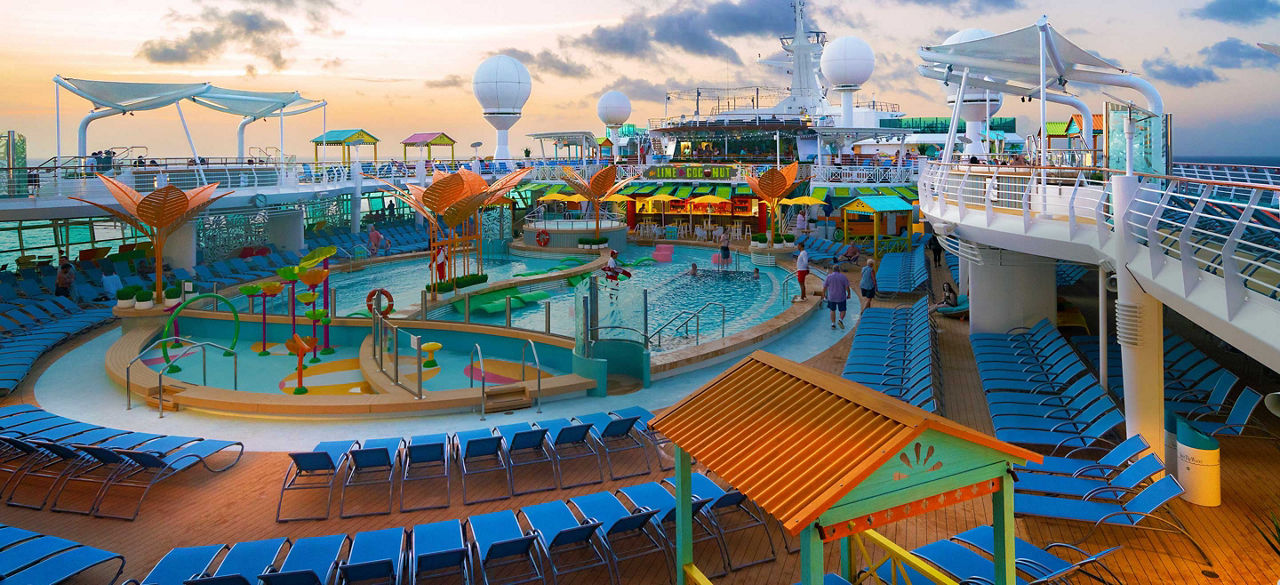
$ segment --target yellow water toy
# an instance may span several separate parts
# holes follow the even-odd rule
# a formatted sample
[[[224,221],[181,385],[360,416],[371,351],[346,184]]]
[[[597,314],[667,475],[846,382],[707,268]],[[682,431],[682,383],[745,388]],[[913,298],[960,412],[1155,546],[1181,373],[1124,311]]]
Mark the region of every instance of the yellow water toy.
[[[442,344],[435,342],[425,342],[420,347],[428,355],[423,363],[423,368],[435,368],[439,366],[433,354],[438,350],[442,349]]]

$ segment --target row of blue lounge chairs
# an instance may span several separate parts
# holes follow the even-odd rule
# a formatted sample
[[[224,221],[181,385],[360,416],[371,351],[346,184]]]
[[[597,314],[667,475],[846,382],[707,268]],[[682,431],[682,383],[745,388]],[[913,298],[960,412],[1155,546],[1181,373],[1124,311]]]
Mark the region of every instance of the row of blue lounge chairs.
[[[804,244],[808,253],[810,262],[828,261],[836,262],[847,253],[849,249],[856,246],[856,244],[843,244],[815,236],[809,235],[802,235],[796,238],[796,244]]]
[[[425,230],[409,226],[383,227],[380,231],[389,245],[390,254],[398,254],[427,250],[430,246],[429,234]],[[332,235],[311,237],[307,241],[308,246],[312,248],[327,246],[334,246],[353,253],[359,248],[371,253],[376,251],[368,250],[369,242],[367,235],[359,234],[342,233]]]
[[[113,318],[110,310],[97,308],[86,309],[65,298],[46,295],[38,297],[6,297],[0,300],[0,396],[9,394],[27,375],[38,358],[51,348],[82,332],[96,327]]]
[[[0,582],[22,585],[51,585],[62,583],[98,566],[118,561],[115,574],[107,583],[112,584],[122,575],[125,559],[119,554],[83,545],[66,539],[42,534],[12,526],[0,525]]]
[[[246,281],[273,277],[277,275],[276,270],[281,267],[298,265],[302,257],[294,251],[272,251],[266,255],[243,258],[234,257],[224,260],[197,264],[191,271],[181,268],[172,269],[172,274],[179,280],[193,282],[198,291],[207,291],[217,289],[225,289]]]
[[[921,298],[912,305],[896,308],[872,308],[864,310],[858,324],[842,376],[931,412],[939,411],[938,397],[934,390],[935,368],[938,361],[936,337],[927,298]]]
[[[663,558],[669,576],[673,575],[676,502],[671,478],[661,483],[651,482],[557,501],[472,516],[464,521],[456,520],[362,532],[350,537],[344,534],[296,539],[281,561],[279,557],[290,541],[278,538],[225,545],[173,548],[143,579],[126,582],[141,585],[260,583],[267,585],[349,583],[362,582],[405,583],[455,575],[468,584],[478,579],[488,585],[493,574],[501,574],[503,583],[544,582],[548,572],[556,583],[562,575],[585,570],[604,571],[612,584],[620,583],[619,562],[658,555]],[[764,515],[738,491],[724,489],[702,474],[693,474],[694,512],[700,540],[715,540],[724,572],[771,561],[776,557]],[[764,529],[771,553],[761,558],[736,561],[730,557],[724,535],[753,528]]]
[[[131,520],[135,519],[147,494],[155,485],[199,463],[212,472],[224,471],[238,462],[244,447],[240,442],[201,439],[197,437],[169,436],[103,427],[58,416],[31,405],[0,406],[0,472],[6,472],[8,477],[0,491],[10,505],[42,510],[48,503],[52,510]],[[96,491],[88,506],[60,503],[64,492],[73,485],[90,487]],[[125,513],[108,510],[119,506],[120,492],[137,492],[132,511]],[[240,449],[232,462],[212,467],[208,458],[232,448]]]
[[[464,505],[509,498],[513,495],[602,483],[606,467],[612,480],[650,473],[649,451],[654,450],[663,469],[661,449],[668,441],[646,424],[654,415],[641,407],[630,407],[607,413],[600,412],[567,419],[552,419],[529,423],[518,423],[446,434],[418,435],[407,440],[398,437],[363,440],[323,441],[310,451],[290,453],[291,463],[282,484],[276,519],[280,521],[328,519],[334,487],[341,478],[340,515],[346,517],[390,513],[395,499],[395,478],[400,480],[399,508],[401,512],[444,507],[450,506],[453,467],[456,462],[460,472]],[[354,486],[386,486],[386,505],[370,513],[347,512],[346,491]],[[287,492],[324,490],[325,506],[322,514],[307,516],[286,516],[283,512]],[[492,497],[471,498],[468,494],[468,478],[488,474],[502,474],[506,489]],[[405,501],[410,482],[443,483],[440,501],[417,505]],[[621,475],[614,470],[613,456],[638,449],[644,461],[643,469]],[[532,465],[544,466],[549,473],[531,474],[550,481],[525,490],[517,489],[517,468]],[[565,463],[576,460],[587,460],[596,477],[579,482],[566,480]]]
[[[917,247],[911,251],[887,253],[882,256],[876,271],[876,280],[879,293],[893,295],[903,293],[911,293],[926,285],[929,279],[928,264],[925,260],[923,247]]]
[[[1250,422],[1263,397],[1261,393],[1240,383],[1239,378],[1189,341],[1176,334],[1166,332],[1164,343],[1165,406],[1166,410],[1187,418],[1190,425],[1203,433],[1214,436],[1243,436],[1259,438],[1280,439],[1264,425]],[[1108,388],[1117,401],[1123,401],[1123,378],[1119,345],[1113,339],[1109,344]],[[1078,336],[1071,341],[1095,369],[1098,363],[1097,337]]]
[[[1096,378],[1054,326],[1046,318],[1030,329],[1019,328],[1003,334],[972,334],[971,341],[982,385],[992,416],[996,437],[1007,442],[1057,451],[1097,444],[1110,445],[1113,432],[1124,423],[1124,417],[1113,399],[1097,382]]]

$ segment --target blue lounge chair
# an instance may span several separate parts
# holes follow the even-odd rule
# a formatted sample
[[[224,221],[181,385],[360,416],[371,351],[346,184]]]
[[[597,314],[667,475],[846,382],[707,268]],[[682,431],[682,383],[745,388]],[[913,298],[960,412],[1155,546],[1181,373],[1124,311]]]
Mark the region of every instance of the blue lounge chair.
[[[257,577],[265,585],[328,585],[334,581],[342,550],[349,538],[344,534],[301,538],[294,541],[285,559],[278,570],[261,574]]]
[[[670,550],[675,551],[675,518],[677,503],[675,497],[657,482],[649,482],[620,488],[618,492],[626,496],[635,508],[656,509],[659,513],[649,520],[658,528],[659,533]],[[711,527],[704,521],[702,512],[707,505],[711,503],[710,499],[693,496],[692,511],[694,519],[694,543],[712,539],[716,543],[722,565],[721,571],[706,576],[717,577],[728,574],[727,553],[724,549],[722,540]],[[673,574],[679,568],[672,565]]]
[[[128,460],[128,464],[118,469],[115,475],[101,486],[90,513],[94,516],[130,520],[136,519],[146,495],[157,484],[197,464],[203,465],[210,472],[221,472],[235,465],[243,454],[243,444],[239,442],[212,440],[201,440],[166,454],[151,451],[144,445],[142,449],[117,451]],[[104,511],[104,505],[113,491],[122,488],[129,488],[141,490],[131,513],[125,514],[112,513]],[[234,460],[225,465],[216,467],[209,464],[208,458],[232,447],[239,448]]]
[[[979,585],[991,585],[995,583],[995,567],[992,561],[957,543],[945,540],[931,543],[912,550],[912,554],[927,561],[955,577],[960,584]],[[903,572],[910,583],[930,583],[929,579],[910,567],[903,567]],[[893,568],[890,563],[884,563],[877,571],[878,577],[886,582],[894,582],[892,578]],[[1013,581],[1017,585],[1030,585],[1025,579],[1015,576]]]
[[[1065,457],[1046,456],[1042,463],[1029,462],[1025,465],[1017,468],[1037,473],[1045,473],[1078,477],[1108,478],[1118,472],[1134,458],[1147,450],[1149,446],[1141,435],[1134,435],[1108,451],[1096,460],[1077,459],[1070,456],[1094,448],[1087,447],[1072,451]]]
[[[643,443],[632,432],[639,417],[635,416],[616,418],[606,413],[600,412],[586,415],[580,415],[574,418],[581,423],[592,424],[591,433],[602,449],[611,478],[615,480],[648,474],[651,470],[646,450]],[[612,458],[614,454],[628,451],[639,448],[644,462],[643,470],[621,475],[615,473]]]
[[[24,441],[34,450],[28,456],[25,463],[13,472],[0,491],[0,493],[9,492],[5,502],[8,505],[40,510],[44,508],[55,488],[65,476],[73,472],[77,466],[84,463],[81,453],[69,446],[42,440],[28,439]],[[24,501],[20,494],[24,487],[29,487],[30,480],[48,480],[47,487],[37,493],[44,494],[38,503]]]
[[[602,546],[609,553],[611,566],[615,575],[619,574],[618,565],[623,561],[660,554],[667,565],[673,563],[671,555],[663,544],[665,538],[651,520],[660,511],[644,508],[629,510],[610,492],[599,492],[573,498],[569,501],[577,510],[582,519],[600,522],[601,526],[599,533]]]
[[[1184,535],[1211,566],[1212,562],[1204,550],[1175,516],[1168,511],[1168,518],[1156,515],[1172,499],[1183,493],[1183,489],[1172,476],[1165,476],[1144,488],[1124,503],[1118,503],[1015,493],[1014,504],[1015,515],[1035,516],[1088,523],[1093,525],[1085,536],[1074,544],[1087,540],[1098,527],[1104,525],[1129,527]]]
[[[512,495],[519,495],[555,489],[557,484],[554,471],[555,467],[550,450],[545,443],[549,431],[526,422],[498,426],[494,430],[504,438],[508,462],[508,479]],[[550,485],[525,490],[516,490],[516,467],[545,464],[552,470]]]
[[[194,437],[170,436],[160,436],[144,433],[129,433],[115,438],[92,445],[72,443],[72,447],[83,454],[83,463],[76,466],[64,476],[60,485],[54,488],[53,501],[49,508],[54,511],[87,514],[93,514],[99,501],[96,496],[88,507],[81,509],[60,505],[61,496],[71,485],[84,484],[96,486],[96,493],[101,494],[108,484],[124,472],[132,465],[132,461],[116,450],[121,449],[133,449],[145,445],[149,451],[164,453],[199,440]]]
[[[588,520],[579,521],[573,514],[568,505],[560,500],[522,508],[521,513],[538,536],[538,543],[555,585],[561,575],[587,570],[603,566],[609,574],[611,582],[616,584],[618,580],[598,542],[597,533],[601,526],[600,521]]]
[[[485,585],[489,583],[491,570],[501,570],[503,575],[502,583],[509,585],[532,582],[544,582],[544,576],[539,558],[534,547],[539,536],[534,532],[522,532],[514,512],[508,509],[496,512],[474,516],[466,520],[472,535],[472,545],[478,571]],[[524,567],[518,574],[512,575],[512,567]]]
[[[4,580],[11,583],[54,584],[61,583],[98,565],[112,561],[120,561],[115,574],[107,584],[113,584],[123,572],[124,558],[119,554],[87,546],[78,546],[59,554],[45,558],[19,572],[8,574]]]
[[[1034,576],[1039,581],[1058,582],[1075,573],[1096,566],[1110,575],[1115,583],[1123,582],[1100,560],[1121,548],[1117,546],[1092,554],[1071,545],[1062,543],[1052,543],[1043,549],[1019,538],[1015,538],[1014,554],[1016,558],[1015,562],[1018,569]],[[953,540],[967,544],[989,555],[994,556],[994,529],[990,526],[980,526],[952,537]],[[1056,549],[1070,550],[1083,558],[1077,561],[1069,561],[1050,552]]]
[[[288,541],[284,538],[275,538],[262,540],[242,542],[234,544],[223,559],[215,573],[194,575],[184,581],[184,585],[256,585],[257,575],[274,570],[276,559]]]
[[[702,473],[692,473],[691,478],[691,491],[694,499],[710,501],[702,510],[710,524],[711,532],[718,538],[724,555],[722,563],[732,571],[776,560],[776,553],[764,514],[758,507],[737,490],[726,490]],[[766,556],[737,565],[733,564],[726,535],[758,527],[762,529],[771,553]],[[675,491],[675,477],[664,480]],[[736,512],[745,517],[737,522],[733,522],[732,516]]]
[[[4,577],[7,582],[8,576],[33,566],[46,558],[82,545],[72,541],[52,536],[40,535],[34,538],[28,539],[0,551],[0,577]]]
[[[403,445],[403,439],[399,437],[393,438],[372,439],[364,441],[361,447],[349,451],[348,456],[350,460],[347,475],[340,492],[340,517],[345,518],[384,514],[390,514],[394,497],[394,487],[395,469],[400,459],[400,450]],[[345,512],[345,501],[346,489],[351,486],[382,485],[386,484],[387,496],[385,510],[375,510],[371,512],[351,513]]]
[[[400,499],[400,511],[405,512],[436,508],[447,508],[451,501],[451,450],[448,436],[444,434],[412,436],[404,450],[404,460],[401,467],[402,473]],[[405,505],[405,496],[410,482],[430,481],[444,479],[445,495],[441,503],[414,507]]]
[[[668,465],[663,462],[663,451],[662,446],[670,443],[671,441],[648,425],[655,415],[650,411],[638,405],[610,411],[613,415],[620,418],[637,417],[636,428],[646,438],[656,451],[660,470],[666,471],[674,468],[674,462]]]
[[[822,585],[852,585],[851,583],[835,573],[828,573],[823,576]],[[800,583],[796,583],[792,585],[803,585]]]
[[[1247,386],[1236,399],[1224,420],[1219,421],[1211,419],[1211,412],[1199,416],[1189,422],[1196,430],[1211,436],[1254,436],[1273,439],[1278,438],[1271,431],[1259,425],[1250,425],[1248,421],[1251,417],[1253,412],[1262,400],[1262,394]],[[1257,435],[1246,435],[1246,431],[1257,430]]]
[[[291,464],[285,475],[277,508],[276,521],[281,522],[296,520],[314,520],[327,519],[331,505],[332,488],[341,470],[346,463],[350,449],[359,447],[359,442],[351,440],[320,442],[311,452],[299,452],[289,453]],[[326,503],[324,515],[284,517],[281,515],[285,493],[291,491],[319,490],[326,490]]]
[[[454,436],[456,456],[462,471],[463,504],[470,504],[505,499],[511,497],[511,486],[507,460],[505,453],[504,440],[501,435],[494,435],[490,428],[458,432]],[[495,472],[502,472],[507,489],[505,493],[491,497],[473,500],[469,500],[467,494],[468,475],[481,475]]]
[[[1156,474],[1164,471],[1164,465],[1155,453],[1150,453],[1126,467],[1109,479],[1081,478],[1032,473],[1021,473],[1014,485],[1016,491],[1046,494],[1050,495],[1075,497],[1091,500],[1096,498],[1117,500],[1127,495],[1138,491],[1138,486]]]
[[[405,530],[401,527],[357,533],[351,543],[350,552],[346,561],[339,565],[340,576],[344,583],[371,582],[390,585],[401,584],[401,571],[403,566]]]
[[[547,430],[553,458],[555,465],[554,469],[557,483],[562,489],[603,482],[603,469],[600,465],[600,454],[589,439],[592,425],[583,423],[575,424],[565,418],[537,421],[536,426]],[[593,458],[597,478],[575,483],[565,483],[564,462],[584,458]]]
[[[428,524],[417,525],[412,530],[412,551],[409,557],[409,578],[415,581],[450,575],[460,575],[464,583],[472,583],[470,550],[464,540],[461,522],[456,519]]]

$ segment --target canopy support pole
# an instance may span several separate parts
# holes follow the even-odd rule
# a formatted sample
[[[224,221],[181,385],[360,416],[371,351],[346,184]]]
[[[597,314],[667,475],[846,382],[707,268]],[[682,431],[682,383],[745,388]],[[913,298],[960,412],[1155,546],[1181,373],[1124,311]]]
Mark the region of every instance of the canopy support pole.
[[[1046,111],[1046,32],[1045,19],[1042,15],[1039,25],[1039,66],[1040,98],[1039,111],[1041,132],[1040,159],[1040,167],[1048,166],[1048,157],[1049,137],[1047,132]],[[1042,168],[1041,175],[1042,190],[1045,182],[1045,174]]]
[[[945,162],[951,161],[954,150],[954,144],[958,126],[959,113],[968,81],[969,70],[966,66],[962,73],[960,84],[955,98],[953,102],[953,112],[946,138],[946,142],[941,160]]]
[[[780,142],[780,132],[775,129],[775,166],[781,167],[780,161],[781,159],[780,151],[781,153]]]
[[[321,145],[323,145],[323,142],[327,133],[327,105],[322,108],[322,124]],[[317,163],[322,162],[327,163],[327,151],[324,151],[325,155],[324,160],[318,160]],[[319,152],[319,146],[317,146],[317,152]]]
[[[801,544],[801,578],[800,585],[821,585],[825,578],[823,543],[815,524],[804,528],[800,536]]]
[[[994,515],[993,529],[994,535],[994,545],[993,554],[996,583],[1012,583],[1016,581],[1015,556],[1014,509],[1014,497],[1013,482],[1007,472],[1000,480],[1000,487],[992,496]]]
[[[61,125],[60,102],[60,86],[55,82],[55,138],[56,146],[54,180],[56,181],[59,175],[57,168],[61,165],[62,148]]]
[[[282,105],[279,111],[280,112],[279,119],[279,155],[278,166],[281,172],[283,172],[285,155],[284,144],[284,125],[285,121],[284,106]]]
[[[196,172],[201,185],[207,184],[205,178],[203,167],[190,132],[183,114],[180,101],[174,103],[176,109],[190,149],[195,162]]]
[[[237,157],[242,163],[245,158],[245,141],[244,136],[247,125],[254,121],[255,119],[251,117],[244,117],[239,124],[237,130]]]
[[[87,129],[90,123],[95,120],[117,114],[123,114],[123,111],[116,109],[104,109],[89,113],[81,121],[78,128],[78,149],[77,154],[80,159],[87,157]]]

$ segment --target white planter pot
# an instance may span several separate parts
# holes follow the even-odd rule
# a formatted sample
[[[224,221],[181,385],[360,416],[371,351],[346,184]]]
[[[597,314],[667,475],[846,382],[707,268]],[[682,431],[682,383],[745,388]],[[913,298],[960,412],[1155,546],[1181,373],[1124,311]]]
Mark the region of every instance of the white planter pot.
[[[133,308],[135,304],[135,299],[129,299],[117,300],[117,307],[124,308]]]
[[[139,310],[143,310],[152,309],[154,306],[154,301],[135,301],[133,308]]]
[[[180,298],[170,299],[166,298],[164,302],[164,307],[167,308],[175,307],[184,301]]]

